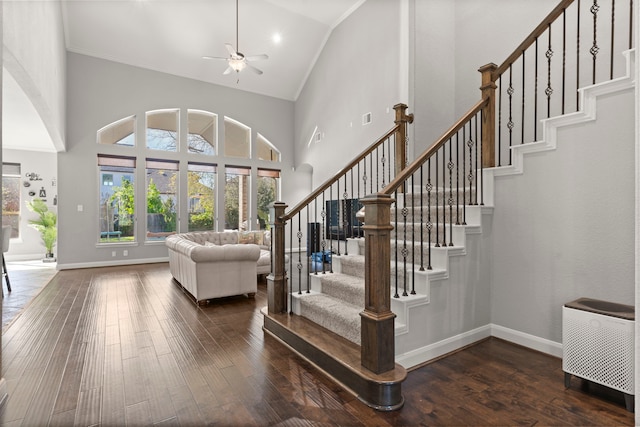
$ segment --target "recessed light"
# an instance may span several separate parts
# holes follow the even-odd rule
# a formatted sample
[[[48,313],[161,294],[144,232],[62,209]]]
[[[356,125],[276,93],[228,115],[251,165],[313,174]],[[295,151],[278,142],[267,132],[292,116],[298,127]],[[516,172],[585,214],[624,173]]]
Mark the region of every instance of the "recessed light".
[[[274,44],[280,44],[282,40],[282,37],[280,33],[276,33],[272,36],[272,40]]]

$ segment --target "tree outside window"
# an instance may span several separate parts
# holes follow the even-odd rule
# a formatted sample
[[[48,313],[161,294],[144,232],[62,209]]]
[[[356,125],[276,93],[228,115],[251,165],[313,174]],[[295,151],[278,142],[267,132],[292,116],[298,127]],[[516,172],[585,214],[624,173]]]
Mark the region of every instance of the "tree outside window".
[[[20,164],[8,163],[3,163],[2,186],[2,226],[11,225],[12,229],[11,237],[15,238],[19,237],[20,208],[21,204],[20,199],[21,179]]]
[[[188,231],[203,231],[215,229],[215,189],[216,169],[216,165],[199,164],[189,163],[188,178],[189,216]]]

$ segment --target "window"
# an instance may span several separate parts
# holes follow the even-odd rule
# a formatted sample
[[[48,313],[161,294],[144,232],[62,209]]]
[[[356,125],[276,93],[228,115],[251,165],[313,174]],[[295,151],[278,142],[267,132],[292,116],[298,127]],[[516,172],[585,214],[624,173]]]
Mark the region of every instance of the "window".
[[[225,183],[225,229],[235,230],[239,229],[244,230],[249,230],[248,221],[249,217],[248,212],[248,193],[250,190],[249,182],[250,174],[250,169],[245,167],[226,166]]]
[[[258,133],[257,138],[257,155],[258,159],[263,160],[278,162],[280,161],[280,153],[268,140]]]
[[[115,243],[135,240],[135,189],[134,180],[136,163],[135,158],[98,155],[98,166],[100,177],[99,181],[100,185],[99,192],[100,196],[99,203],[99,221],[100,227],[98,239],[99,243]]]
[[[188,110],[188,134],[187,139],[189,152],[208,155],[216,155],[217,128],[217,117],[215,114],[196,110]]]
[[[146,146],[150,149],[174,152],[178,150],[178,110],[159,110],[146,113],[147,124],[146,133]]]
[[[177,215],[176,211],[177,201],[178,175],[178,163],[172,161],[162,160],[146,159],[146,166],[147,220],[146,241],[164,240],[167,235],[174,234],[177,230]]]
[[[189,214],[188,231],[202,231],[215,229],[215,195],[216,165],[205,164],[189,163],[188,168],[188,194],[189,198],[188,205]]]
[[[257,201],[257,206],[258,224],[260,230],[269,230],[271,222],[269,215],[269,206],[279,198],[279,185],[280,171],[265,169],[258,169],[257,174],[258,178]]]
[[[225,117],[224,121],[225,129],[225,156],[243,158],[250,158],[250,147],[251,139],[250,135],[251,131],[250,128],[232,119]]]
[[[125,146],[135,146],[135,126],[136,120],[135,116],[131,116],[113,123],[104,127],[97,132],[97,141],[99,144],[103,144]]]
[[[21,206],[21,173],[20,164],[10,163],[3,163],[2,178],[2,226],[11,225],[12,229],[11,238],[15,238],[19,237],[20,208]]]

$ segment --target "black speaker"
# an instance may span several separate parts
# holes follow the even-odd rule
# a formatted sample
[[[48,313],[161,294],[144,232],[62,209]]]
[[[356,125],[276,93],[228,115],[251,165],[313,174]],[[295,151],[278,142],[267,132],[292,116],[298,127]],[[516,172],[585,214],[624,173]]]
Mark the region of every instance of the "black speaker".
[[[320,223],[315,222],[313,223],[307,223],[307,256],[311,256],[311,254],[320,251]]]

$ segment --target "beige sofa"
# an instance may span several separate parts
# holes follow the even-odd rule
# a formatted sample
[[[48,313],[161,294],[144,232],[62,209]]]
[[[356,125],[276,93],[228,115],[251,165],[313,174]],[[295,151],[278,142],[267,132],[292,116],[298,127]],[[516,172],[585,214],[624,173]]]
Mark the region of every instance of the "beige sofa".
[[[270,254],[264,241],[264,232],[248,232],[229,231],[221,232],[206,231],[176,234],[168,236],[165,241],[169,255],[170,271],[176,281],[200,303],[210,299],[243,294],[253,296],[257,290],[257,275],[270,273]]]

